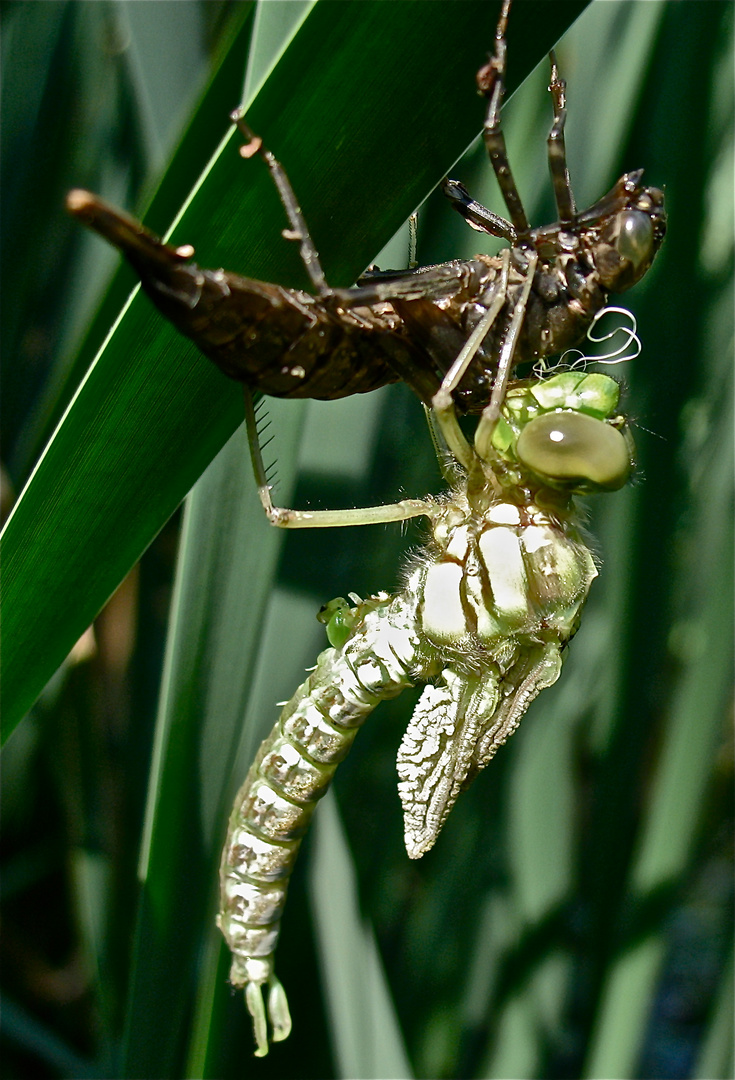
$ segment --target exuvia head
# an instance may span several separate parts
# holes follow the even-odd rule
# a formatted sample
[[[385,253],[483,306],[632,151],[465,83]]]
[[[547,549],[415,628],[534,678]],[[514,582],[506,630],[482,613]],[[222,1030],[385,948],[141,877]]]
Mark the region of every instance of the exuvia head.
[[[595,265],[604,288],[615,293],[627,290],[642,278],[650,266],[663,240],[666,229],[666,217],[664,209],[664,193],[658,188],[641,186],[642,170],[637,170],[620,178],[611,192],[581,216],[580,220],[595,213],[602,224],[598,232],[598,240],[591,243]]]

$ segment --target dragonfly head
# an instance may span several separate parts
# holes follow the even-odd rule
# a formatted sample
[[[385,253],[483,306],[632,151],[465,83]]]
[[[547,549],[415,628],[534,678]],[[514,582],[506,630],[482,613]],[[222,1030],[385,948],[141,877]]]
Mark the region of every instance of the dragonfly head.
[[[625,291],[639,281],[649,268],[660,246],[666,232],[666,216],[664,208],[664,193],[659,189],[640,185],[643,170],[637,170],[620,178],[613,189],[596,204],[579,216],[579,224],[590,229],[590,246],[594,254],[594,262],[603,286],[607,291],[617,292]]]
[[[532,484],[574,494],[612,491],[621,488],[629,479],[634,463],[634,445],[624,418],[617,414],[619,387],[615,380],[601,373],[565,372],[541,381],[528,380],[517,384],[508,391],[493,439],[494,449]]]

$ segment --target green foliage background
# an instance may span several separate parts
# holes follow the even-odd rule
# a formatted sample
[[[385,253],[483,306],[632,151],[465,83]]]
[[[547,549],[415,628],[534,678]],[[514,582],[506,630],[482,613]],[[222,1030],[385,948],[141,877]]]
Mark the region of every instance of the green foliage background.
[[[540,696],[515,738],[455,809],[435,850],[415,865],[403,853],[393,759],[413,700],[381,705],[340,772],[295,874],[277,960],[296,1021],[290,1040],[256,1063],[243,1004],[226,986],[227,961],[214,926],[217,863],[229,804],[255,748],[325,641],[313,613],[331,596],[394,587],[404,551],[421,538],[420,525],[281,535],[264,524],[249,474],[238,392],[136,296],[85,376],[134,283],[103,245],[62,215],[67,188],[87,185],[165,231],[196,184],[174,238],[194,243],[201,263],[302,286],[297,253],[278,236],[284,217],[260,163],[240,161],[223,119],[241,97],[249,48],[248,117],[287,167],[333,284],[349,284],[448,170],[496,211],[503,212],[481,147],[452,167],[482,122],[471,78],[491,43],[497,8],[483,2],[263,4],[86,4],[54,2],[2,5],[3,460],[19,499],[3,536],[3,730],[13,733],[3,753],[3,1067],[7,1076],[353,1076],[723,1077],[732,1075],[732,269],[732,6],[721,1],[592,3],[561,42],[558,55],[569,86],[568,152],[578,204],[591,204],[623,170],[645,166],[649,181],[666,187],[670,235],[649,277],[631,296],[645,352],[622,371],[640,458],[634,485],[590,504],[590,525],[603,566],[558,685]],[[284,505],[364,505],[441,487],[420,408],[404,386],[337,403],[269,403],[278,463],[277,497]],[[507,107],[506,130],[515,173],[534,223],[553,219],[544,153],[550,114],[545,63]],[[518,1],[511,16],[509,80],[513,88],[575,19],[583,4]],[[472,254],[483,243],[434,193],[420,214],[419,257],[425,263]],[[60,662],[116,588],[96,627],[96,653]],[[185,507],[174,590],[170,580],[178,516],[155,535],[208,464]],[[403,265],[400,239],[377,263]]]

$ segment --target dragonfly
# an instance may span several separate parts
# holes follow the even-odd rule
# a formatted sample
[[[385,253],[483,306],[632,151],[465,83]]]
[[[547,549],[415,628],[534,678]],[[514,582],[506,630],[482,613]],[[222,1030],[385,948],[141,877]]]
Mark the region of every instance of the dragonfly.
[[[290,874],[313,813],[363,723],[379,703],[418,683],[424,686],[398,751],[397,765],[407,856],[418,859],[432,847],[456,799],[515,730],[532,700],[560,676],[564,649],[578,628],[582,606],[598,570],[581,530],[577,495],[621,489],[632,472],[634,448],[625,418],[618,412],[619,386],[609,375],[570,370],[507,384],[498,413],[483,412],[470,443],[456,421],[456,406],[435,410],[436,423],[451,456],[451,486],[443,495],[364,510],[362,524],[424,516],[429,522],[428,542],[412,558],[399,591],[332,601],[320,612],[331,644],[318,658],[315,668],[284,707],[270,735],[264,741],[235,800],[221,862],[219,926],[232,953],[231,984],[242,989],[253,1023],[257,1057],[291,1033],[287,996],[274,971],[274,957]],[[331,512],[331,523],[358,524],[361,511]]]
[[[331,289],[285,170],[237,110],[231,116],[245,140],[242,156],[263,158],[272,175],[289,221],[284,237],[297,243],[314,292],[308,293],[196,266],[191,245],[168,246],[133,219],[86,191],[72,191],[67,200],[68,210],[123,251],[157,308],[228,375],[244,383],[249,442],[261,501],[272,524],[289,528],[368,524],[426,517],[430,534],[397,593],[334,599],[322,612],[331,645],[285,707],[236,797],[221,862],[219,927],[233,955],[230,983],[244,990],[259,1057],[292,1030],[286,994],[275,974],[274,955],[292,867],[312,814],[363,722],[381,702],[420,682],[424,687],[397,755],[407,854],[417,859],[431,848],[457,798],[518,726],[532,699],[556,681],[597,568],[581,529],[576,496],[622,488],[633,468],[633,442],[619,407],[619,387],[610,376],[571,371],[514,380],[514,369],[524,363],[538,364],[580,343],[613,292],[625,291],[647,273],[667,228],[662,191],[642,184],[642,170],[624,174],[602,200],[578,213],[565,160],[566,87],[551,53],[552,124],[547,150],[558,218],[552,225],[531,228],[509,166],[501,122],[510,0],[503,1],[492,55],[476,79],[487,104],[483,138],[509,215],[506,220],[475,201],[458,181],[445,179],[443,191],[472,228],[506,241],[502,253],[404,271],[368,271],[352,289]],[[353,510],[296,511],[274,506],[259,446],[252,393],[331,399],[368,391],[401,378],[426,405],[441,444],[449,489],[442,495]],[[462,413],[480,414],[470,441],[459,421]]]
[[[458,180],[444,179],[443,192],[474,229],[504,239],[509,246],[500,253],[402,271],[368,271],[352,289],[330,288],[296,196],[282,165],[248,126],[242,108],[231,115],[246,141],[239,151],[246,158],[259,156],[269,169],[287,215],[286,239],[297,242],[313,293],[250,279],[222,269],[201,269],[193,260],[193,246],[166,244],[135,220],[88,191],[76,189],[67,194],[68,211],[122,251],[156,308],[223,371],[246,386],[246,401],[253,391],[286,398],[335,399],[403,380],[427,406],[451,394],[460,413],[484,410],[505,348],[512,344],[513,364],[535,363],[579,344],[611,292],[626,291],[646,273],[665,235],[666,220],[662,190],[642,185],[642,169],[624,174],[609,192],[584,212],[577,211],[567,168],[564,135],[566,120],[566,86],[552,52],[550,89],[554,118],[548,141],[548,156],[558,216],[556,223],[536,228],[530,226],[509,165],[500,116],[505,89],[506,32],[511,0],[504,0],[496,32],[494,53],[477,75],[477,86],[488,103],[482,135],[509,215],[506,220],[475,201]]]

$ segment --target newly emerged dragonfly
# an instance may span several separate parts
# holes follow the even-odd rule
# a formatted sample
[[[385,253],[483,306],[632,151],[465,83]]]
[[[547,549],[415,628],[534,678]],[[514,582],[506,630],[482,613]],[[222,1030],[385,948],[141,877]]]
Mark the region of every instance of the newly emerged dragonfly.
[[[570,371],[511,384],[495,417],[485,410],[470,445],[460,431],[452,404],[435,418],[454,460],[452,489],[441,496],[370,509],[362,514],[363,523],[426,516],[430,523],[430,540],[413,558],[401,590],[348,603],[340,598],[324,611],[332,647],[320,654],[315,669],[286,704],[270,736],[263,743],[235,801],[221,864],[221,906],[218,923],[233,954],[230,982],[243,989],[253,1019],[258,1056],[268,1053],[268,1020],[273,1041],[287,1038],[291,1024],[285,993],[275,975],[273,958],[292,865],[318,800],[325,794],[338,764],[345,757],[361,724],[378,704],[418,682],[426,683],[398,752],[398,769],[407,855],[416,859],[430,849],[457,797],[517,727],[530,702],[560,675],[563,649],[577,629],[581,610],[597,568],[580,530],[574,495],[620,489],[631,472],[633,445],[623,417],[618,414],[618,384],[607,375]],[[346,524],[358,524],[361,511],[347,511]]]
[[[458,181],[444,180],[443,190],[474,229],[504,238],[510,246],[499,256],[482,255],[412,270],[367,273],[353,289],[330,289],[296,198],[282,166],[248,127],[240,109],[232,117],[248,141],[240,150],[245,158],[259,153],[270,169],[289,221],[286,238],[297,242],[315,294],[249,279],[224,270],[205,270],[192,263],[193,247],[167,245],[134,220],[85,190],[69,192],[68,210],[121,250],[141,279],[142,287],[160,311],[227,374],[254,390],[280,397],[332,399],[370,390],[402,378],[428,406],[438,390],[451,393],[460,412],[476,412],[485,407],[503,349],[509,345],[511,327],[515,326],[511,349],[515,365],[552,356],[578,344],[609,295],[632,287],[648,270],[666,231],[662,191],[641,185],[642,169],[623,175],[608,194],[584,212],[577,212],[567,170],[564,137],[566,117],[565,88],[552,53],[550,88],[555,116],[547,147],[559,221],[536,229],[530,226],[508,164],[501,124],[505,71],[505,33],[511,0],[504,0],[497,29],[494,55],[478,74],[478,87],[489,100],[483,134],[510,218],[506,220],[474,201]]]

